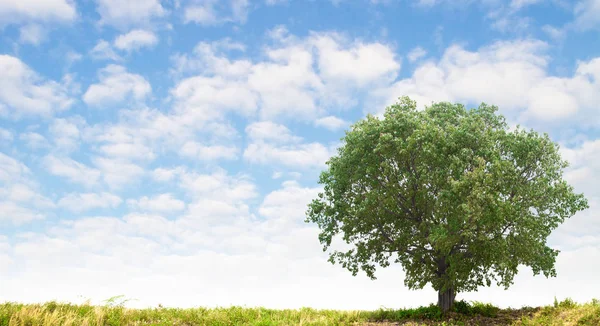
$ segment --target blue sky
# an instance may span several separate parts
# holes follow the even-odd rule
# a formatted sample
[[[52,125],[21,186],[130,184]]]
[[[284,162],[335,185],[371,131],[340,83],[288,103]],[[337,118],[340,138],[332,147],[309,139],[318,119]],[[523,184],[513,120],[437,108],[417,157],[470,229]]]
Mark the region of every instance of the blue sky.
[[[329,264],[318,242],[316,227],[303,223],[307,203],[319,192],[318,176],[349,125],[370,113],[378,115],[399,96],[410,95],[422,107],[434,101],[450,101],[475,106],[482,102],[497,105],[510,123],[549,133],[571,164],[564,177],[587,196],[592,208],[573,217],[553,233],[549,243],[563,251],[557,261],[558,279],[535,277],[525,267],[509,291],[494,287],[458,296],[508,306],[549,304],[554,296],[586,301],[599,293],[592,271],[600,267],[600,223],[597,217],[600,192],[592,179],[600,172],[600,6],[599,0],[482,0],[370,0],[305,1],[283,0],[129,0],[22,0],[0,2],[0,300],[32,302],[56,299],[76,302],[89,297],[94,303],[121,293],[140,306],[258,305],[276,308],[310,307],[344,309],[414,306],[436,301],[432,288],[412,292],[403,287],[403,271],[397,266],[380,271],[376,282]]]

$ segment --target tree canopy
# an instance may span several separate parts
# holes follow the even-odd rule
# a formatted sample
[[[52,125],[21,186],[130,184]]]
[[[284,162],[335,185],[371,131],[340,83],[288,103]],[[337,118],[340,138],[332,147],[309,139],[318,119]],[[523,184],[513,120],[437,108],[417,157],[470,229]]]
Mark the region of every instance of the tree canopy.
[[[438,293],[438,305],[445,311],[451,308],[456,292],[473,291],[482,286],[489,286],[494,282],[507,288],[511,285],[520,265],[530,266],[535,275],[556,276],[555,260],[559,251],[547,246],[546,241],[552,230],[575,213],[588,207],[586,199],[563,180],[563,170],[569,164],[561,159],[557,145],[546,135],[520,128],[510,129],[496,107],[482,104],[477,108],[467,109],[461,104],[437,103],[419,111],[415,102],[404,96],[399,102],[387,108],[382,119],[370,115],[355,124],[347,131],[337,154],[329,159],[326,170],[321,173],[319,181],[325,189],[309,204],[306,221],[317,224],[320,229],[319,239],[326,251],[338,235],[353,248],[345,252],[331,251],[329,262],[340,264],[355,275],[361,270],[374,279],[377,266],[386,267],[393,263],[400,263],[405,271],[405,285],[411,289],[420,289],[429,283]]]

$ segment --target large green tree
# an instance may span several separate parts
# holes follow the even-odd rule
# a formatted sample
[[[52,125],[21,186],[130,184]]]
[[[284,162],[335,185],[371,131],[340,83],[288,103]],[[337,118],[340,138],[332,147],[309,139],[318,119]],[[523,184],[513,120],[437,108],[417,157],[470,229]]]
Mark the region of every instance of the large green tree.
[[[405,285],[412,289],[421,289],[429,282],[438,293],[438,305],[444,312],[450,309],[458,292],[471,291],[494,282],[507,288],[511,285],[520,265],[530,266],[535,275],[556,276],[555,260],[559,251],[547,246],[546,241],[552,230],[575,213],[588,207],[586,199],[563,180],[562,171],[568,164],[559,156],[558,147],[547,135],[518,128],[511,131],[496,107],[483,104],[470,110],[459,104],[437,103],[420,111],[409,98],[403,96],[398,103],[387,108],[382,119],[371,116],[354,124],[346,133],[338,153],[327,162],[328,168],[321,173],[319,183],[324,185],[324,191],[309,204],[306,221],[316,223],[321,231],[319,238],[326,251],[337,234],[353,248],[346,252],[332,251],[329,262],[339,263],[355,275],[361,270],[373,279],[377,265],[384,267],[400,262],[405,272]]]

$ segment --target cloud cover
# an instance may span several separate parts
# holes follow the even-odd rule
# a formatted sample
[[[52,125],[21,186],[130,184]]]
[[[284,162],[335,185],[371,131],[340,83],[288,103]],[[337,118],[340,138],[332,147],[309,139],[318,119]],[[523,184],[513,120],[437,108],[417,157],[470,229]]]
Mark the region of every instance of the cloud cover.
[[[421,6],[388,2],[364,2],[356,21],[304,20],[274,21],[269,10],[288,18],[296,3],[282,1],[260,4],[243,1],[128,1],[99,0],[91,2],[47,1],[43,12],[33,1],[0,5],[0,17],[16,28],[24,28],[21,35],[4,27],[5,38],[35,43],[34,26],[50,27],[44,37],[65,42],[60,55],[34,57],[11,43],[2,43],[0,94],[0,212],[0,301],[91,300],[96,303],[120,293],[137,300],[129,303],[138,306],[258,305],[276,308],[312,307],[346,309],[371,309],[428,304],[436,299],[433,290],[409,291],[403,286],[403,271],[397,266],[382,270],[374,282],[329,264],[318,242],[316,226],[303,223],[307,203],[321,190],[316,181],[349,125],[369,113],[379,114],[400,95],[410,95],[423,107],[433,101],[449,101],[475,105],[481,102],[497,105],[510,122],[549,132],[561,144],[564,157],[572,163],[564,176],[590,199],[591,209],[572,218],[553,233],[550,244],[562,250],[557,262],[558,278],[546,280],[524,269],[508,292],[495,287],[460,296],[505,306],[550,304],[554,296],[588,300],[599,292],[595,282],[600,252],[598,213],[600,194],[590,181],[600,172],[598,108],[600,85],[600,60],[588,49],[561,60],[552,41],[499,29],[489,21],[518,21],[525,7],[535,11],[536,1],[513,1],[508,7],[480,6],[450,1],[421,1]],[[477,39],[457,31],[449,32],[436,22],[423,23],[422,27],[439,35],[430,40],[400,32],[415,27],[386,15],[388,6],[412,10],[485,10],[490,16],[469,27],[490,30],[495,39]],[[570,22],[553,22],[544,30],[560,31],[563,39],[582,37],[596,24],[583,8],[594,9],[594,2],[586,0],[564,10],[571,13]],[[373,12],[388,25],[389,29],[361,35]],[[80,24],[92,38],[85,42],[59,28],[66,24]],[[50,53],[51,42],[39,42],[33,53]],[[343,0],[328,10],[352,10]],[[570,63],[570,69],[560,70],[557,61]]]

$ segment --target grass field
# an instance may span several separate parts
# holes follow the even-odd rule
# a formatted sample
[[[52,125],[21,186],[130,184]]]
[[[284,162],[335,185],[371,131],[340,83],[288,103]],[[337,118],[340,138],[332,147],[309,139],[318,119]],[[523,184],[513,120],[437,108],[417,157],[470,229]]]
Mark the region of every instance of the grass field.
[[[37,304],[0,303],[0,326],[41,325],[47,326],[62,325],[229,325],[591,325],[596,326],[600,325],[600,301],[594,300],[590,303],[578,304],[568,299],[561,302],[556,302],[552,306],[533,308],[526,307],[519,309],[500,309],[489,304],[460,302],[455,303],[454,311],[443,316],[435,305],[413,309],[365,311],[350,311],[316,310],[308,308],[297,310],[274,310],[262,308],[247,308],[237,307],[208,309],[204,308],[185,309],[165,308],[133,309],[126,308],[121,304],[114,304],[115,300],[109,301],[104,306],[80,305],[52,302]]]

